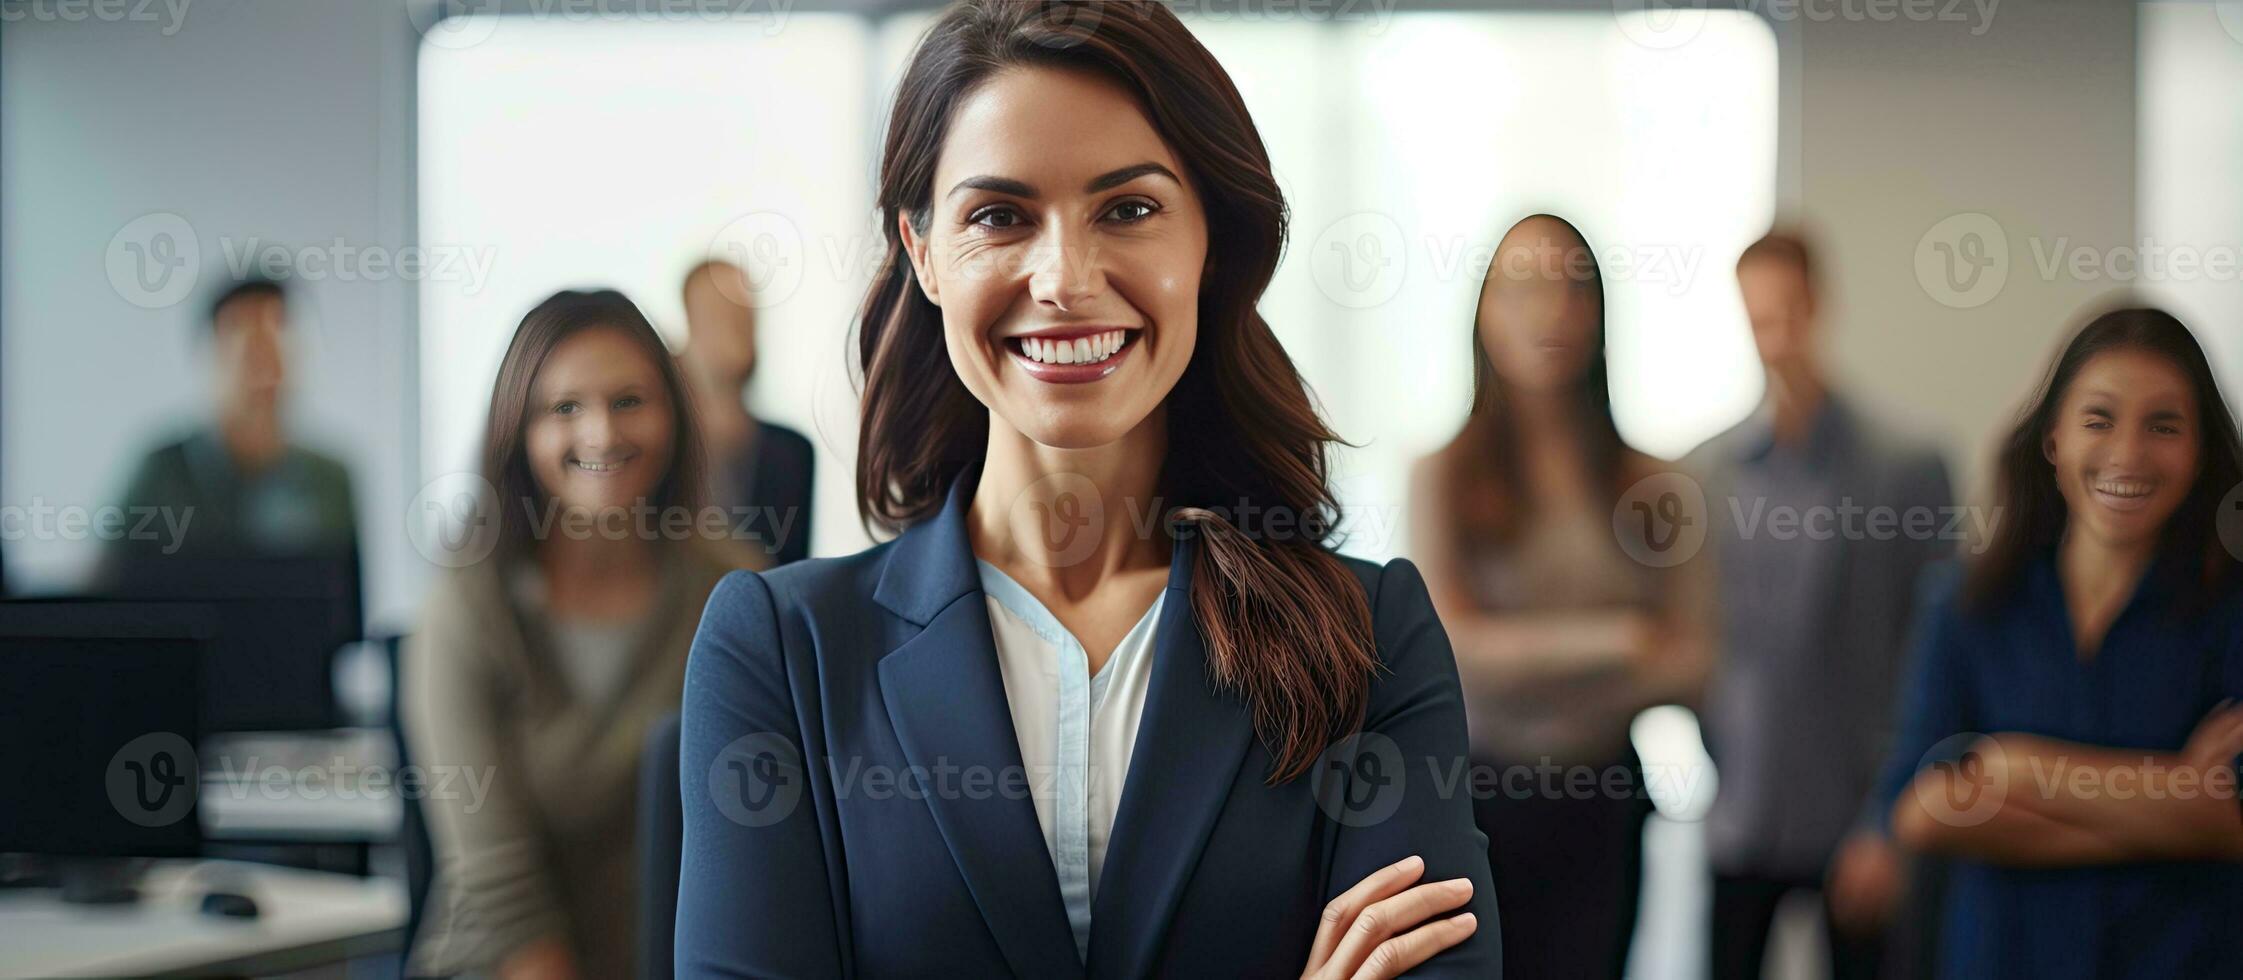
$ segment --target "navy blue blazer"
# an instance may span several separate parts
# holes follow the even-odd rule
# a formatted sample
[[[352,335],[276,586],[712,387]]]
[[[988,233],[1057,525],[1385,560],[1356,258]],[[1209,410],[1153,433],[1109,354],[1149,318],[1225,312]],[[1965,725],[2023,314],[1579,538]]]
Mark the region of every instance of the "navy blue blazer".
[[[692,650],[683,699],[683,860],[674,951],[680,977],[1138,977],[1154,975],[1298,977],[1325,904],[1376,869],[1418,853],[1428,863],[1423,881],[1470,877],[1479,927],[1472,937],[1420,967],[1420,976],[1498,977],[1500,940],[1486,839],[1473,825],[1464,713],[1452,650],[1414,565],[1345,560],[1367,590],[1382,669],[1372,682],[1363,736],[1327,754],[1313,777],[1266,785],[1271,760],[1238,696],[1213,690],[1188,600],[1194,540],[1175,545],[1146,704],[1093,907],[1088,962],[1078,955],[1020,756],[965,522],[975,474],[966,474],[938,515],[861,554],[727,576],[712,594]]]

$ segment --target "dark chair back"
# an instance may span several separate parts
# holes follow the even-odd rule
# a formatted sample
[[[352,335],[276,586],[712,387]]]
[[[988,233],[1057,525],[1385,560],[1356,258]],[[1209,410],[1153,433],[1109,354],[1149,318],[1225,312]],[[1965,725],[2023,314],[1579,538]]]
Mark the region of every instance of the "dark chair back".
[[[680,776],[680,717],[674,713],[651,727],[641,758],[638,834],[640,845],[639,973],[642,980],[670,980],[674,975],[674,941],[677,899],[681,872],[683,816]]]

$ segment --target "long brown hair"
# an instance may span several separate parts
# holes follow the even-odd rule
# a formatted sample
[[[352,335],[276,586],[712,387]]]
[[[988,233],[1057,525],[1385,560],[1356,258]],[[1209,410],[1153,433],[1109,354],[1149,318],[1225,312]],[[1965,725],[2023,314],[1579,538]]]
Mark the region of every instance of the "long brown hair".
[[[1437,464],[1445,469],[1448,505],[1466,547],[1494,547],[1510,542],[1527,517],[1518,424],[1479,327],[1487,316],[1488,290],[1483,290],[1472,328],[1470,345],[1473,370],[1473,397],[1466,419],[1455,437],[1438,453]],[[1588,287],[1594,291],[1597,312],[1590,351],[1582,375],[1572,390],[1588,463],[1599,492],[1611,495],[1601,503],[1607,508],[1617,502],[1625,476],[1620,470],[1625,447],[1611,410],[1609,376],[1605,358],[1606,324],[1601,268],[1585,236],[1571,222],[1552,214],[1535,213],[1513,224],[1512,230],[1538,220],[1559,223],[1578,244]],[[1494,276],[1502,253],[1499,247],[1486,275]],[[1565,268],[1574,269],[1570,256]]]
[[[534,381],[549,354],[571,336],[592,329],[614,329],[634,343],[655,365],[673,409],[673,443],[669,466],[648,503],[664,516],[681,507],[688,513],[698,512],[704,468],[698,428],[679,373],[668,350],[642,312],[619,291],[604,289],[589,291],[559,291],[541,302],[522,319],[504,356],[493,389],[482,456],[482,477],[495,492],[497,538],[496,555],[504,562],[533,556],[537,544],[531,519],[550,505],[531,472],[524,444]]]
[[[2216,511],[2227,492],[2243,481],[2243,442],[2200,344],[2182,321],[2160,309],[2143,307],[2114,309],[2093,319],[2072,338],[2053,363],[2035,398],[2030,401],[2001,445],[1995,460],[1997,520],[1989,546],[1966,570],[1963,595],[1965,606],[1978,613],[1992,609],[2013,593],[2027,564],[2055,549],[2067,524],[2068,511],[2044,447],[2066,391],[2086,364],[2101,353],[2137,349],[2165,358],[2187,377],[2196,401],[2200,439],[2198,476],[2160,533],[2160,554],[2182,560],[2184,601],[2199,607],[2232,577],[2235,561],[2219,538]]]
[[[1217,685],[1242,694],[1272,759],[1271,783],[1305,773],[1330,741],[1359,727],[1376,661],[1370,612],[1362,585],[1327,548],[1337,508],[1327,477],[1326,446],[1336,438],[1317,415],[1298,372],[1254,306],[1275,273],[1288,216],[1261,138],[1229,76],[1171,12],[1159,3],[1049,0],[965,0],[952,6],[921,40],[891,110],[878,186],[887,250],[857,323],[864,396],[856,483],[862,516],[885,530],[897,531],[938,511],[952,480],[982,460],[989,415],[953,372],[924,370],[928,363],[947,363],[940,312],[917,288],[898,230],[899,214],[926,228],[935,166],[954,107],[991,74],[1008,67],[1061,67],[1096,72],[1134,94],[1150,122],[1175,149],[1206,208],[1210,260],[1199,295],[1200,341],[1168,400],[1169,451],[1161,476],[1161,499],[1172,506],[1163,527],[1199,536],[1190,600]],[[1304,531],[1264,535],[1207,510],[1244,502],[1261,513],[1286,512]]]

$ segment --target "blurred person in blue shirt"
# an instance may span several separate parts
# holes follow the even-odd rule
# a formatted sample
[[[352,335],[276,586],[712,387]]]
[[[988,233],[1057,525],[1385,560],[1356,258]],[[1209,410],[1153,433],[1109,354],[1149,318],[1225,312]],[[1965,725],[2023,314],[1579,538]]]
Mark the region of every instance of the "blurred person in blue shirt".
[[[1955,550],[1946,532],[1952,501],[1946,465],[1934,448],[1899,436],[1832,387],[1819,357],[1823,309],[1815,251],[1802,233],[1779,228],[1745,248],[1736,265],[1739,288],[1767,379],[1767,398],[1752,416],[1693,452],[1685,467],[1703,478],[1716,533],[1724,628],[1703,718],[1709,750],[1719,770],[1719,793],[1706,821],[1708,857],[1714,873],[1711,948],[1714,978],[1759,977],[1775,908],[1792,891],[1822,893],[1833,976],[1875,978],[1883,955],[1883,928],[1902,885],[1901,861],[1882,835],[1848,833],[1882,762],[1917,577],[1925,565]],[[1772,523],[1785,513],[1801,514],[1804,533],[1786,533]]]
[[[2243,444],[2198,342],[2180,321],[2157,309],[2120,309],[2094,319],[2069,343],[1996,459],[2000,521],[1988,549],[1964,567],[1943,564],[1925,577],[1896,742],[1864,821],[1910,848],[1955,858],[1941,930],[1940,975],[1953,978],[2147,978],[2243,976],[2243,811],[2238,811],[2236,763],[2243,743],[2243,591],[2234,550],[2243,539],[2233,501],[2243,480]]]

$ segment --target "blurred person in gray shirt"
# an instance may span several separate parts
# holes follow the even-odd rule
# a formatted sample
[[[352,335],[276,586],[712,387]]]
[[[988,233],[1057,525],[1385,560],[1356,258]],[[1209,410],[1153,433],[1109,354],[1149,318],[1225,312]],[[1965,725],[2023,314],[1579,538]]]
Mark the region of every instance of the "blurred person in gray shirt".
[[[131,512],[172,511],[163,526],[180,528],[179,536],[124,536],[114,542],[104,557],[103,580],[114,581],[136,563],[169,559],[331,558],[355,564],[359,544],[349,472],[336,460],[292,441],[284,423],[289,295],[282,279],[248,278],[225,285],[210,305],[207,346],[214,375],[215,409],[208,420],[148,453],[130,476],[122,504]]]
[[[1739,285],[1768,382],[1766,400],[1751,417],[1693,451],[1685,466],[1705,479],[1725,627],[1702,726],[1719,773],[1719,794],[1707,820],[1708,856],[1714,873],[1712,977],[1758,979],[1775,908],[1793,890],[1821,893],[1836,980],[1876,976],[1902,877],[1898,856],[1881,838],[1851,833],[1889,737],[1891,708],[1918,571],[1956,547],[1948,470],[1936,449],[1898,437],[1831,388],[1819,353],[1822,314],[1815,251],[1800,233],[1776,229],[1746,248],[1736,265]]]

